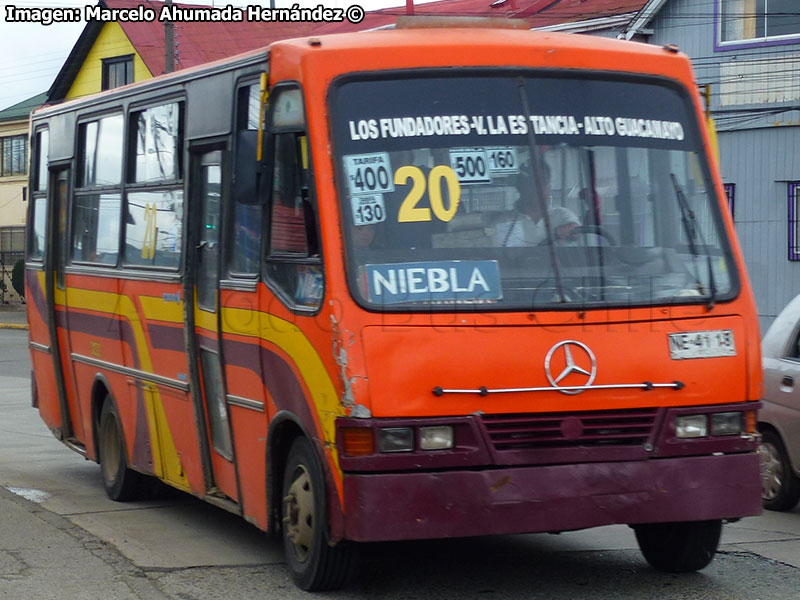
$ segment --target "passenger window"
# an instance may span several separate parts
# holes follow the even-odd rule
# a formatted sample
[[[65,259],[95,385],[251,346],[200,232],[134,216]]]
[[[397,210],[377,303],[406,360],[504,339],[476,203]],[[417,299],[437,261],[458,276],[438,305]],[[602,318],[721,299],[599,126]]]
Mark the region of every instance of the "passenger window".
[[[114,194],[94,194],[76,195],[74,199],[73,212],[73,261],[97,263],[116,266],[118,255],[121,202],[121,196],[118,192]]]
[[[124,119],[122,115],[115,115],[80,125],[79,141],[80,145],[80,152],[79,187],[83,188],[116,185],[120,184],[122,173],[123,131]]]
[[[37,140],[37,149],[35,161],[35,170],[36,174],[35,185],[35,192],[46,192],[48,180],[48,159],[49,137],[48,130],[45,129],[37,133],[36,142]]]
[[[30,229],[29,236],[29,259],[37,261],[43,260],[45,250],[46,236],[47,212],[47,198],[44,196],[40,196],[33,199],[31,208],[32,212],[31,222],[34,226]]]
[[[179,101],[132,113],[131,126],[131,182],[140,183],[174,180],[180,179],[182,175],[181,154],[182,124],[182,105]]]
[[[274,163],[270,215],[270,231],[267,261],[267,276],[296,308],[316,310],[320,306],[323,294],[323,276],[322,263],[319,256],[315,218],[310,198],[310,174],[308,156],[307,139],[303,133],[278,133],[274,137]]]
[[[118,262],[122,199],[121,190],[124,116],[114,115],[79,124],[79,143],[78,188],[72,197],[72,230],[71,249],[73,262],[92,263],[116,266]],[[97,188],[103,188],[103,194]]]
[[[126,251],[125,256],[127,265],[149,266],[175,268],[179,267],[182,245],[183,201],[183,190],[170,190],[155,192],[128,192],[127,212],[125,218],[126,226],[125,243]]]
[[[232,242],[230,256],[229,271],[233,276],[256,277],[260,271],[260,263],[262,232],[263,208],[262,204],[245,204],[241,202],[234,202],[231,230]],[[239,91],[237,111],[237,127],[239,133],[244,132],[248,135],[255,135],[259,125],[261,100],[259,83],[242,87]],[[238,156],[234,159],[246,165],[253,163],[255,157],[250,153],[246,156]]]
[[[47,217],[48,204],[46,195],[49,175],[48,168],[48,147],[49,135],[47,129],[40,129],[35,136],[35,152],[32,167],[35,173],[33,195],[31,202],[30,209],[27,248],[29,261],[42,261],[45,253]]]

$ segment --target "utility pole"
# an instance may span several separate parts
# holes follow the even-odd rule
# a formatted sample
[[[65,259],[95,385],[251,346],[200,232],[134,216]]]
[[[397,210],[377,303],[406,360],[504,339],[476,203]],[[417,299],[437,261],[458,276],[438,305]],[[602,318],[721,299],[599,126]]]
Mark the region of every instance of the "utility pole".
[[[170,73],[175,70],[174,41],[174,24],[170,18],[169,20],[165,21],[165,73]],[[172,0],[165,0],[165,5],[171,8],[172,4]]]

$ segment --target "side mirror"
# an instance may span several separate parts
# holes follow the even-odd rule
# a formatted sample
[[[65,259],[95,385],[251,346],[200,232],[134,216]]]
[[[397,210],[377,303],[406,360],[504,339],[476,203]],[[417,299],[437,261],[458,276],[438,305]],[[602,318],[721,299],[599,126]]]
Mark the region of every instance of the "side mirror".
[[[248,205],[263,204],[264,198],[262,176],[265,163],[257,161],[258,131],[254,130],[241,130],[237,133],[236,144],[236,162],[234,172],[233,197],[235,202]]]

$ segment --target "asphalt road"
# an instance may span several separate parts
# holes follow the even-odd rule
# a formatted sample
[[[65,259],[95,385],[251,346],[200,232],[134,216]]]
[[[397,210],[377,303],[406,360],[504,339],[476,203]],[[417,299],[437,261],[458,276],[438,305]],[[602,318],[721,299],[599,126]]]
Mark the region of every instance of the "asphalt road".
[[[53,438],[30,405],[27,332],[0,329],[0,485],[13,492],[0,491],[0,503],[13,497],[16,517],[0,514],[0,598],[61,598],[71,581],[87,581],[77,598],[107,600],[111,598],[197,600],[252,598],[279,599],[308,598],[308,594],[295,589],[285,569],[279,541],[263,534],[236,516],[176,492],[158,500],[122,504],[109,501],[102,490],[99,467],[67,449]],[[800,509],[786,514],[770,513],[725,526],[721,550],[710,566],[698,574],[667,575],[650,569],[637,550],[632,532],[623,525],[557,535],[545,534],[457,540],[376,544],[362,547],[359,577],[344,591],[325,594],[324,598],[425,600],[569,598],[616,599],[792,599],[800,597]],[[67,572],[56,561],[32,571],[14,567],[26,551],[10,543],[2,528],[31,540],[41,556],[58,547],[59,534],[69,533],[62,553],[77,565]],[[18,532],[30,522],[37,531]]]

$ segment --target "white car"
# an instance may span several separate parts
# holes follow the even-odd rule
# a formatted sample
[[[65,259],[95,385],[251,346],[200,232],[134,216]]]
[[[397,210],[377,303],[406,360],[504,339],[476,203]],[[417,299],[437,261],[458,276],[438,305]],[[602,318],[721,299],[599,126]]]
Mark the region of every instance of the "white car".
[[[762,340],[764,379],[764,392],[763,409],[759,412],[758,421],[762,439],[759,449],[761,458],[763,487],[763,505],[767,510],[784,511],[792,509],[800,499],[800,297],[798,294],[783,310],[772,324]]]

